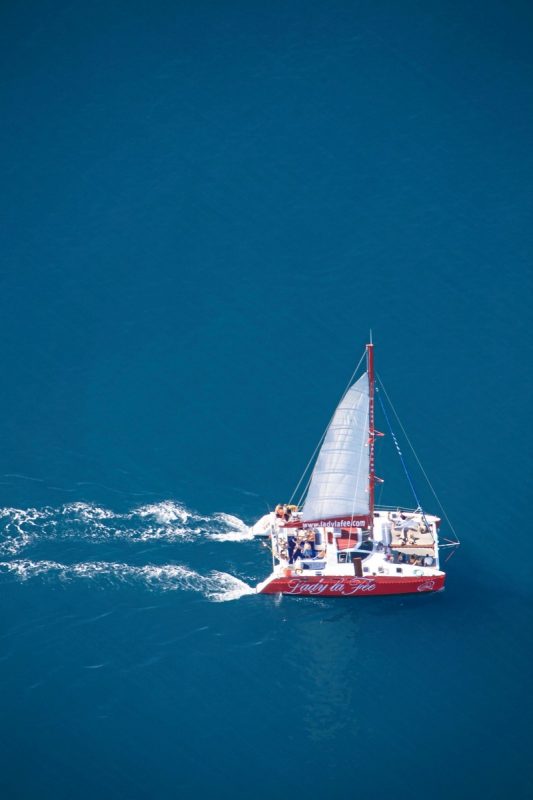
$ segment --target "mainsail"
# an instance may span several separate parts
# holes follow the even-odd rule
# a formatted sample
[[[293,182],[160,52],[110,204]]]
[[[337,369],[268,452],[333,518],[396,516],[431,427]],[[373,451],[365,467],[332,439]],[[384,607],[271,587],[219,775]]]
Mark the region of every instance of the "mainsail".
[[[302,522],[317,524],[321,522],[337,527],[360,524],[368,521],[370,512],[369,481],[370,459],[369,434],[369,374],[365,372],[348,390],[337,408],[327,431],[315,465],[302,511]]]

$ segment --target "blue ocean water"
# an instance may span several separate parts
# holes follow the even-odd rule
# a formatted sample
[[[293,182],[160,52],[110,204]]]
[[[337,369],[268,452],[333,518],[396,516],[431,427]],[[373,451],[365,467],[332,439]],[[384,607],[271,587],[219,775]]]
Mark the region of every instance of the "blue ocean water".
[[[528,520],[531,261],[532,13],[528,3],[478,2],[208,2],[32,0],[0,7],[1,221],[0,341],[3,388],[0,397],[0,792],[4,798],[109,798],[270,797],[526,798],[531,788],[531,565]],[[449,563],[447,590],[436,596],[337,600],[257,597],[249,589],[269,573],[269,553],[249,537],[246,527],[293,489],[368,338],[374,332],[377,367],[463,544]],[[412,503],[388,437],[377,452],[383,503]],[[416,479],[428,511],[437,511],[429,491]]]

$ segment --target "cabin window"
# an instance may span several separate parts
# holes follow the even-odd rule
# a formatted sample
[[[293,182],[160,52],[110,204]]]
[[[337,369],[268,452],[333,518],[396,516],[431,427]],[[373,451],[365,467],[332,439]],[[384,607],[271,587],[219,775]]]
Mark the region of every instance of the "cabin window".
[[[401,573],[403,572],[403,568],[401,567],[397,567],[396,570],[397,573]]]

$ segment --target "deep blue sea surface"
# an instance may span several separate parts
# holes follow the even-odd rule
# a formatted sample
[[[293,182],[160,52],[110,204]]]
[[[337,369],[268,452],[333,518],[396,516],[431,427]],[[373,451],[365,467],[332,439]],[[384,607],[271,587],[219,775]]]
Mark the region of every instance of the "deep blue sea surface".
[[[124,0],[5,2],[0,6],[0,254],[0,796],[8,800],[135,800],[143,798],[296,798],[525,799],[531,786],[531,622],[530,420],[533,77],[531,5],[518,2],[364,1]],[[270,571],[269,553],[248,535],[247,526],[278,501],[287,501],[367,341],[373,328],[377,369],[463,544],[448,566],[447,591],[433,596],[326,600],[255,596],[250,589]],[[378,445],[383,504],[412,503],[389,437]],[[439,511],[427,487],[415,477],[428,511]]]

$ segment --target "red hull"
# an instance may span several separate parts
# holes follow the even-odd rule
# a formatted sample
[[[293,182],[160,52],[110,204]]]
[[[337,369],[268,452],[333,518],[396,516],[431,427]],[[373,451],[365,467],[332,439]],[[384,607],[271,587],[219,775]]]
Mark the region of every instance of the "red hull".
[[[392,577],[384,576],[366,577],[302,576],[280,577],[270,581],[259,593],[313,596],[349,597],[376,595],[385,595],[434,592],[443,590],[445,582],[445,573],[436,576],[408,577]]]

